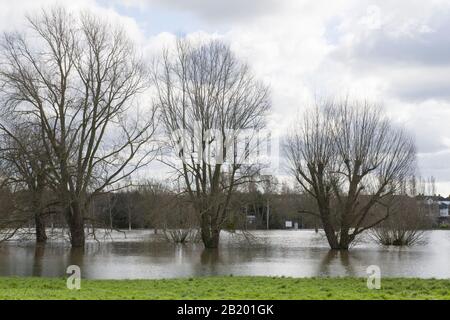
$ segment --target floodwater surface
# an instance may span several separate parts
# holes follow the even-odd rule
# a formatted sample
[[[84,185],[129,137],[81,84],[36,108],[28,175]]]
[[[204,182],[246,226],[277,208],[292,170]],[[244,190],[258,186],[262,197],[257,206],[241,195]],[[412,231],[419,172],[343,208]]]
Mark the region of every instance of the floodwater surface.
[[[176,245],[163,241],[149,230],[129,232],[126,238],[120,234],[116,235],[114,241],[89,241],[84,250],[71,249],[67,242],[51,242],[44,246],[37,246],[32,242],[7,242],[0,245],[0,276],[21,276],[60,277],[66,275],[66,270],[69,265],[80,265],[82,278],[99,279],[144,279],[228,275],[277,276],[303,277],[320,276],[367,276],[367,266],[376,265],[380,267],[382,276],[395,277],[450,278],[450,231],[430,231],[426,233],[426,243],[417,246],[400,248],[390,248],[378,246],[367,239],[360,242],[347,252],[330,251],[323,234],[309,230],[287,231],[256,231],[252,233],[257,238],[250,243],[236,236],[223,232],[219,250],[204,249],[202,244]]]

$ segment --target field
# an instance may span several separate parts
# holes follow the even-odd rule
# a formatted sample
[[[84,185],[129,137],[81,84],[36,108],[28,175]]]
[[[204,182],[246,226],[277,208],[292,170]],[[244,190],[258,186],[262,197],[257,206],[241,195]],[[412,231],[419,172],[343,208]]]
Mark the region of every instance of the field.
[[[295,278],[273,277],[229,277],[209,277],[157,280],[81,280],[81,290],[69,290],[66,286],[66,280],[61,278],[32,278],[0,277],[0,299],[81,299],[85,300],[100,299],[173,299],[178,300],[201,299],[343,299],[441,299],[450,300],[450,280],[421,279],[411,278],[383,278],[380,290],[369,290],[366,285],[366,279],[360,278]]]

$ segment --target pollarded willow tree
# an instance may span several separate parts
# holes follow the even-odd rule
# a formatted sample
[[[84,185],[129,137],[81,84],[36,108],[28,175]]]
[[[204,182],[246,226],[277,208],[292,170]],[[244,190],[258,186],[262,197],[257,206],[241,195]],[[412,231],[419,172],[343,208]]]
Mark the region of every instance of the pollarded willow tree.
[[[2,118],[2,127],[5,132],[12,133],[8,119],[13,119],[22,123],[34,123],[38,125],[38,132],[47,161],[46,172],[46,181],[58,198],[69,227],[72,247],[83,247],[85,242],[84,224],[86,219],[86,211],[93,197],[127,177],[150,160],[149,154],[154,150],[148,145],[154,133],[154,109],[138,117],[130,116],[137,113],[136,104],[138,96],[149,84],[148,71],[122,27],[111,23],[90,13],[72,14],[58,6],[28,19],[28,34],[10,33],[4,34],[1,45],[0,78]]]
[[[305,112],[297,127],[287,139],[285,149],[292,173],[304,191],[315,199],[317,211],[305,212],[320,217],[330,248],[347,250],[357,235],[387,219],[389,215],[389,209],[383,215],[376,214],[375,206],[385,206],[396,193],[400,191],[402,182],[413,174],[415,167],[415,144],[413,138],[403,129],[393,125],[378,106],[363,102],[327,102]]]
[[[238,60],[227,45],[218,40],[208,41],[200,44],[182,38],[177,43],[174,51],[165,51],[162,61],[155,76],[158,100],[166,133],[170,140],[170,148],[182,161],[167,163],[175,169],[199,218],[203,244],[208,248],[216,248],[219,243],[219,236],[229,216],[232,195],[238,185],[252,178],[258,171],[260,167],[257,162],[249,161],[253,148],[252,140],[256,139],[257,132],[265,126],[265,115],[270,107],[268,88],[255,79],[247,65]]]

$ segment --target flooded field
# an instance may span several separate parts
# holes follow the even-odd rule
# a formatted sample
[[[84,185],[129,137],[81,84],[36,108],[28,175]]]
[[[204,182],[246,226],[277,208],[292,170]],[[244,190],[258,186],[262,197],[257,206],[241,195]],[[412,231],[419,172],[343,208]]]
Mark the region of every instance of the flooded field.
[[[380,265],[382,276],[393,277],[450,278],[450,231],[427,231],[426,243],[414,247],[396,248],[380,247],[365,238],[348,252],[337,252],[329,250],[327,242],[321,233],[316,234],[313,230],[283,231],[255,231],[256,240],[250,243],[238,237],[223,232],[220,249],[214,250],[205,250],[201,244],[176,245],[163,241],[150,230],[127,232],[126,239],[122,233],[115,234],[113,239],[101,242],[89,241],[84,250],[71,249],[67,242],[51,242],[44,246],[37,246],[32,242],[8,242],[0,245],[0,276],[31,276],[54,277],[65,276],[67,265],[80,265],[83,278],[100,279],[133,279],[225,275],[285,276],[300,277],[323,276],[366,276],[366,268],[370,265]]]

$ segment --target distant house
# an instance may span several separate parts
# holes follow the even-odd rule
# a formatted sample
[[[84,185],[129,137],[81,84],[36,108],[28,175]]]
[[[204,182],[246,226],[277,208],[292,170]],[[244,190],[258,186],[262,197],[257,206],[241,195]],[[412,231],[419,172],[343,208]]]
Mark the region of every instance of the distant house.
[[[247,225],[253,225],[251,226],[255,225],[256,221],[256,216],[254,215],[247,215]]]
[[[447,224],[450,220],[449,209],[450,211],[450,197],[446,198],[439,195],[437,196],[428,196],[420,195],[415,198],[422,204],[422,205],[426,215],[433,220],[433,226],[437,227],[442,224]]]
[[[440,201],[439,208],[439,217],[448,217],[449,215],[449,204],[445,202],[448,202],[449,201]]]

